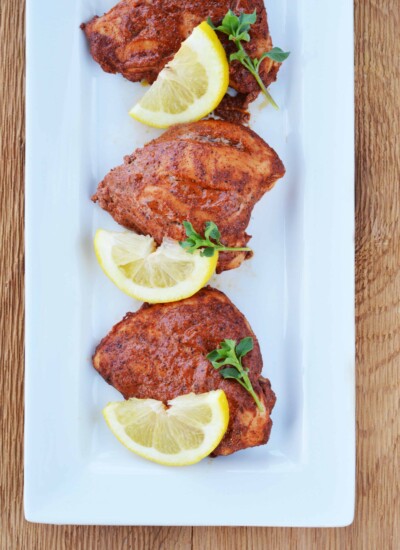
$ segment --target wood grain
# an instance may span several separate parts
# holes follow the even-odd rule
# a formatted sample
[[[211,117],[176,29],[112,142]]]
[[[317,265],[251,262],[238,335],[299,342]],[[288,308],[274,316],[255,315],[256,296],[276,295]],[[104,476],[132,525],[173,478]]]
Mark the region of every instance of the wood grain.
[[[399,453],[400,425],[399,421],[400,395],[400,222],[400,42],[398,35],[400,20],[400,0],[355,0],[356,68],[356,107],[357,181],[356,185],[357,337],[357,420],[358,429],[357,504],[355,523],[349,528],[327,530],[224,528],[154,528],[47,526],[24,522],[22,504],[23,476],[22,461],[23,443],[23,258],[24,92],[24,0],[0,0],[0,30],[1,34],[0,139],[1,161],[0,181],[1,213],[0,223],[1,239],[0,303],[1,375],[0,549],[66,549],[205,550],[324,549],[396,550],[400,540]]]

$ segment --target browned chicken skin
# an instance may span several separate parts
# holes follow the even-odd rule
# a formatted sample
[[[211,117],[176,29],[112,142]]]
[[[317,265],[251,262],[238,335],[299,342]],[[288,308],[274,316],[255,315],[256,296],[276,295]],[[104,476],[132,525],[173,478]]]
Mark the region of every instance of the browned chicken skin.
[[[160,244],[164,236],[177,240],[184,240],[185,234],[182,224],[186,219],[192,223],[196,231],[203,233],[205,221],[214,221],[220,229],[223,244],[230,247],[245,247],[250,237],[245,233],[254,204],[284,175],[285,169],[277,154],[254,132],[238,124],[217,120],[207,120],[171,128],[160,137],[125,158],[124,164],[112,170],[99,185],[93,200],[110,213],[118,223],[137,232],[150,235]],[[238,267],[249,253],[220,253],[217,272]]]
[[[114,386],[124,397],[151,398],[165,402],[178,396],[192,392],[203,393],[220,388],[225,391],[229,403],[230,417],[228,429],[222,441],[213,454],[218,455],[228,455],[236,451],[267,443],[272,425],[270,413],[275,403],[275,395],[271,389],[270,382],[261,376],[262,359],[258,342],[246,319],[222,292],[207,287],[191,298],[174,303],[151,305],[144,304],[138,312],[127,314],[99,344],[93,358],[93,365],[109,384]],[[207,353],[218,347],[223,339],[228,338],[238,341],[250,335],[254,340],[254,349],[243,358],[243,365],[249,369],[249,376],[255,391],[265,407],[265,411],[261,412],[248,392],[236,381],[223,379],[206,358]]]
[[[88,39],[92,56],[107,73],[120,73],[127,79],[135,82],[144,79],[151,83],[156,79],[159,72],[178,50],[181,44],[191,33],[194,27],[210,17],[214,24],[219,24],[228,10],[232,9],[236,14],[257,11],[257,20],[250,30],[251,40],[245,47],[251,58],[258,57],[272,48],[272,42],[269,32],[266,13],[263,0],[123,0],[101,17],[96,16],[90,21],[82,26]],[[258,85],[252,76],[239,62],[235,61],[230,65],[230,86],[241,93],[233,102],[228,95],[219,107],[219,115],[226,116],[243,111],[249,102],[255,99],[260,91]],[[259,74],[267,87],[275,80],[280,65],[266,58],[261,65]],[[228,55],[235,51],[235,45],[220,33],[219,37],[223,43]]]

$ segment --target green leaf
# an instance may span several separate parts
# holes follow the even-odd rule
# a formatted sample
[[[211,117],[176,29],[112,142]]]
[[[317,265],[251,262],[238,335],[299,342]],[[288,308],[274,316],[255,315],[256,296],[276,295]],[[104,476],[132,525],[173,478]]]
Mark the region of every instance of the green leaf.
[[[241,377],[240,372],[238,372],[236,368],[232,367],[227,367],[229,368],[225,368],[219,372],[225,379],[231,378],[229,379],[238,379]]]
[[[184,241],[179,241],[179,244],[184,248],[190,248],[190,247],[195,245],[196,243],[192,238],[188,238]]]
[[[223,33],[229,36],[231,33],[231,29],[222,25],[221,26],[215,27],[215,30]]]
[[[236,341],[231,339],[225,339],[220,343],[220,347],[210,352],[207,356],[214,368],[219,371],[222,377],[226,379],[235,379],[253,398],[258,408],[263,411],[262,405],[254,391],[249,377],[248,376],[249,369],[242,366],[241,357],[253,349],[253,339],[250,337],[243,338],[236,346]],[[228,367],[222,369],[220,367]]]
[[[216,224],[211,221],[206,222],[205,227],[205,235],[204,237],[195,231],[192,224],[187,221],[182,222],[182,223],[186,233],[187,237],[184,241],[180,241],[180,246],[190,253],[200,249],[200,256],[211,257],[215,254],[215,250],[221,251],[228,250],[220,241],[221,235]],[[240,251],[244,248],[229,248],[229,252],[237,250]],[[215,241],[214,243],[211,239]]]
[[[247,56],[247,54],[242,50],[240,50],[231,54],[230,53],[229,61],[231,62],[236,60],[237,61],[242,62]]]
[[[233,351],[235,350],[236,342],[235,340],[229,339],[225,339],[220,345],[222,349],[229,351]]]
[[[221,359],[221,355],[219,353],[220,350],[218,350],[216,349],[209,353],[206,356],[208,360],[214,363],[220,359]]]
[[[185,251],[191,254],[193,254],[197,247],[196,243],[195,243],[190,239],[188,239],[184,241],[180,241],[179,244]]]
[[[257,13],[255,9],[253,13],[248,14],[243,12],[237,17],[230,9],[226,14],[220,26],[215,30],[225,33],[236,46],[237,52],[230,54],[229,61],[231,62],[238,61],[250,72],[257,82],[261,90],[269,102],[275,109],[279,108],[264,84],[259,74],[260,63],[267,57],[277,62],[281,63],[289,56],[290,52],[284,52],[281,48],[275,47],[261,55],[259,59],[255,58],[251,58],[243,48],[241,42],[247,42],[251,39],[249,32],[251,27],[257,20]]]
[[[227,350],[222,347],[222,343],[221,342],[221,347],[216,349],[215,351],[217,352],[219,358],[225,358],[226,356],[226,352]]]
[[[200,237],[200,235],[194,230],[193,226],[190,222],[186,221],[183,221],[182,223],[185,229],[186,235],[189,237],[196,236]]]
[[[232,33],[234,33],[238,30],[239,26],[239,18],[235,15],[233,11],[229,9],[222,21],[222,26],[223,26],[230,29]]]
[[[281,48],[277,47],[273,47],[270,51],[265,53],[261,56],[260,61],[261,63],[261,60],[267,57],[271,59],[276,62],[281,63],[286,60],[289,56],[291,52],[284,52]]]
[[[254,346],[253,343],[253,338],[251,337],[246,337],[241,340],[237,345],[235,349],[237,357],[240,359],[252,350]]]
[[[255,23],[257,19],[257,17],[256,8],[253,13],[247,14],[242,12],[239,17],[239,23],[242,25],[247,25],[249,26]]]
[[[212,239],[216,241],[218,241],[221,237],[221,235],[216,224],[212,221],[208,221],[205,225],[205,237],[208,239]]]
[[[213,368],[217,370],[227,365],[230,365],[231,363],[225,359],[219,358],[219,359],[211,361]]]
[[[207,17],[207,22],[210,27],[214,30],[218,29],[217,28],[213,23],[210,17]]]
[[[215,248],[210,247],[206,247],[200,252],[200,256],[205,257],[213,257],[215,252]]]
[[[236,36],[236,40],[249,42],[250,40],[250,34],[249,36],[248,32],[242,32]]]

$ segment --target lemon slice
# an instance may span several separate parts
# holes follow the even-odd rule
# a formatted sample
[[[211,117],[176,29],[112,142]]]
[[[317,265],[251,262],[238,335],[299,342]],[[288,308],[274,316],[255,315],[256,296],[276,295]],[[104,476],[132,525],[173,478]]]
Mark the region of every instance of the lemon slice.
[[[132,398],[126,401],[109,403],[103,410],[103,414],[110,429],[122,444],[135,453],[145,458],[163,465],[174,466],[181,466],[194,464],[210,454],[219,444],[227,429],[229,418],[229,407],[225,393],[221,389],[198,395],[193,393],[170,400],[167,408],[162,402],[151,399],[142,399]]]
[[[139,235],[131,231],[121,232],[113,232],[100,229],[95,233],[94,246],[97,258],[104,272],[116,285],[119,289],[138,300],[153,303],[161,303],[177,301],[192,296],[206,284],[215,271],[218,259],[217,251],[212,257],[202,257],[197,250],[193,255],[186,252],[177,241],[166,238],[158,249],[152,237]]]
[[[215,32],[207,23],[203,22],[195,28],[190,36],[182,43],[181,47],[174,57],[159,74],[157,79],[138,104],[133,107],[129,114],[142,123],[159,128],[164,128],[175,124],[196,121],[213,111],[220,102],[227,91],[229,80],[229,67],[225,52]]]

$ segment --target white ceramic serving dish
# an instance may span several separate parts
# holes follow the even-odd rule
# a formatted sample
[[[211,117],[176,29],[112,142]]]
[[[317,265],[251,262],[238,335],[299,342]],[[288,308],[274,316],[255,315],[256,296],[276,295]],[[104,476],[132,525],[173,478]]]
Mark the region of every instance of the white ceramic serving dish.
[[[125,313],[140,305],[121,293],[103,274],[96,261],[91,240],[98,227],[117,228],[111,217],[89,200],[101,178],[127,154],[160,133],[134,122],[126,113],[145,89],[118,76],[105,74],[91,58],[79,23],[110,8],[115,0],[27,0],[26,287],[25,498],[25,515],[29,521],[68,524],[316,526],[347,526],[353,519],[355,487],[354,275],[353,3],[348,0],[268,1],[269,23],[275,44],[292,51],[271,91],[282,109],[261,108],[261,98],[252,108],[252,128],[277,150],[286,165],[287,175],[255,208],[249,229],[255,256],[242,267],[215,278],[212,283],[226,293],[247,317],[260,341],[266,374],[279,398],[273,413],[274,426],[269,444],[224,458],[206,459],[194,467],[170,469],[144,461],[121,446],[107,428],[100,412],[107,402],[121,397],[92,369],[91,358],[95,345]]]

